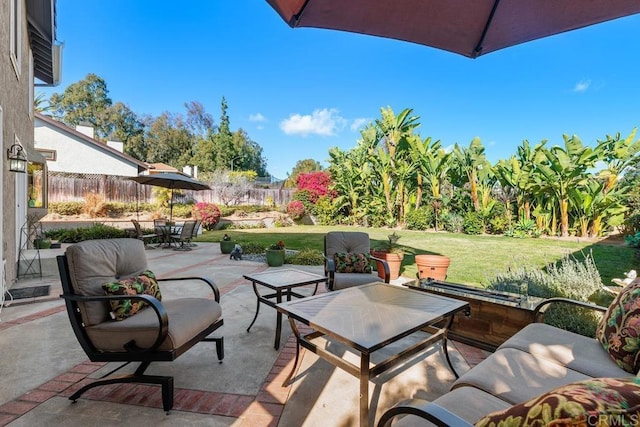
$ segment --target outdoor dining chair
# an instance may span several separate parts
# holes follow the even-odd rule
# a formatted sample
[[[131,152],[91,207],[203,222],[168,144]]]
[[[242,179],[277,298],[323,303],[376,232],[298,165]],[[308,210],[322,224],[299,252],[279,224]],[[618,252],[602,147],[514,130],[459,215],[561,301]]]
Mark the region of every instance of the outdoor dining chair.
[[[332,291],[379,281],[390,282],[390,274],[389,267],[386,261],[370,255],[370,243],[369,234],[362,232],[328,232],[324,238],[324,266],[325,274],[328,278],[327,288]],[[384,272],[382,280],[371,267],[371,261],[375,261],[379,269],[382,268]]]
[[[186,251],[191,250],[190,244],[193,237],[194,230],[196,225],[196,220],[186,220],[181,228],[179,233],[171,234],[170,237],[172,243],[179,244],[179,246],[175,247],[174,250],[181,250]]]
[[[140,223],[135,219],[130,219],[134,226],[136,238],[143,241],[144,247],[148,249],[154,249],[148,245],[148,243],[162,236],[156,233],[150,233],[144,234],[141,227]]]
[[[163,409],[167,412],[173,407],[173,376],[146,375],[145,371],[153,361],[172,361],[201,341],[214,341],[219,362],[224,358],[223,337],[208,337],[223,325],[219,290],[210,279],[198,277],[164,278],[158,280],[148,268],[144,245],[139,239],[90,239],[70,246],[63,255],[57,257],[64,299],[73,331],[82,348],[92,362],[124,362],[104,376],[82,387],[68,398],[74,402],[89,389],[107,384],[126,383],[161,384]],[[179,281],[202,285],[212,292],[214,298],[198,297],[163,298],[158,282],[162,282],[166,289]],[[134,373],[126,375],[112,375],[131,362],[141,362]]]

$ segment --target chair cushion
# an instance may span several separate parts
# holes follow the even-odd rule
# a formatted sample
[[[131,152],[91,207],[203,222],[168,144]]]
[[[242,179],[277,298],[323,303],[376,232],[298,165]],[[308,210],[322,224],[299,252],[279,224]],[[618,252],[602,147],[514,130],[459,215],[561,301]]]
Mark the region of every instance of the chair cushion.
[[[640,379],[631,377],[618,379],[606,378],[596,378],[570,384],[563,386],[523,403],[516,405],[504,410],[488,414],[476,423],[477,427],[504,426],[514,427],[521,426],[553,426],[558,427],[565,426],[610,425],[636,425],[640,416]]]
[[[123,278],[128,278],[139,274],[147,269],[147,260],[143,242],[137,239],[98,239],[80,242],[69,247],[66,252],[72,288],[77,295],[96,296],[104,296],[102,284],[119,280]],[[105,302],[79,303],[83,322],[88,326],[98,324],[110,319],[109,313],[112,308]]]
[[[328,232],[325,237],[325,255],[330,257],[337,252],[354,253],[368,253],[370,249],[370,245],[369,234],[362,232]]]
[[[334,281],[332,290],[337,290],[372,283],[377,282],[381,282],[380,278],[374,274],[364,274],[342,273],[334,273]]]
[[[137,295],[144,294],[152,296],[159,300],[163,299],[160,290],[154,274],[150,270],[146,270],[139,275],[126,279],[115,282],[104,283],[102,286],[107,295]],[[122,299],[110,301],[111,308],[112,310],[110,314],[113,320],[122,320],[135,314],[140,310],[149,305],[145,302],[140,300]]]
[[[182,298],[173,300],[164,300],[163,304],[168,316],[168,335],[158,349],[162,350],[172,350],[180,347],[221,318],[222,313],[220,305],[215,301],[203,298]],[[153,309],[145,309],[130,317],[118,322],[104,322],[98,325],[88,327],[86,331],[92,343],[99,343],[99,350],[103,352],[125,352],[124,345],[133,340],[139,348],[149,348],[156,340],[158,332],[158,319]]]
[[[369,274],[373,271],[370,262],[370,253],[351,253],[339,252],[334,254],[335,268],[337,273],[365,273]]]
[[[640,280],[635,280],[621,290],[609,307],[599,323],[596,332],[596,337],[601,343],[612,359],[624,370],[635,375],[640,369]]]

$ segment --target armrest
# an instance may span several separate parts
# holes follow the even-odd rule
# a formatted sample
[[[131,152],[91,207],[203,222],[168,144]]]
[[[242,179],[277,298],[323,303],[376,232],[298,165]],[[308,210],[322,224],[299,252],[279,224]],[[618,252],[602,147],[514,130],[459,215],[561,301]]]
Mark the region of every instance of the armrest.
[[[329,257],[325,255],[323,255],[324,259],[325,273],[335,273],[335,261],[333,257]]]
[[[544,320],[544,314],[551,304],[557,303],[562,304],[567,304],[597,311],[602,313],[606,312],[607,308],[590,303],[574,300],[566,298],[561,298],[557,297],[547,299],[541,302],[535,307],[534,314],[534,322],[540,322]]]
[[[159,278],[155,279],[159,282],[164,281],[179,281],[196,280],[201,281],[207,284],[210,288],[214,294],[215,301],[219,303],[220,301],[220,294],[219,290],[213,281],[207,278],[201,277],[180,277],[178,278]]]
[[[93,296],[84,296],[68,294],[60,294],[61,298],[69,301],[84,302],[100,301],[123,300],[142,300],[149,304],[154,311],[158,319],[158,334],[156,339],[150,348],[140,348],[133,341],[125,344],[126,351],[134,352],[148,352],[156,350],[162,343],[165,339],[168,333],[168,315],[166,311],[159,300],[149,295],[144,294],[134,295],[115,295]]]
[[[414,400],[405,401],[398,404],[384,413],[378,423],[377,427],[385,427],[390,426],[393,418],[399,415],[413,415],[424,419],[434,424],[439,427],[474,427],[469,422],[450,412],[446,409],[434,403],[419,399],[412,399]]]
[[[384,280],[385,283],[390,283],[390,271],[389,266],[386,260],[377,257],[371,256],[370,255],[370,259],[375,261],[383,266],[384,272],[385,273]]]

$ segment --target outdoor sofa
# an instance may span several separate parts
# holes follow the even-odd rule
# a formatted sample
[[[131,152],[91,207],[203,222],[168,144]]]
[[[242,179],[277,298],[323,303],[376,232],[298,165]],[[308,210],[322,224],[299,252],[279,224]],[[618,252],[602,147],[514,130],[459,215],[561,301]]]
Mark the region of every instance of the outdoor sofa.
[[[596,339],[583,336],[542,323],[531,323],[505,342],[490,356],[457,379],[447,393],[431,402],[418,399],[402,402],[385,412],[379,421],[378,426],[471,426],[537,426],[640,425],[640,378],[635,377],[640,366],[640,281],[636,280],[624,288],[618,295],[608,309],[561,298],[550,299],[542,303],[536,312],[537,321],[551,304],[560,303],[585,306],[604,313],[596,331]]]

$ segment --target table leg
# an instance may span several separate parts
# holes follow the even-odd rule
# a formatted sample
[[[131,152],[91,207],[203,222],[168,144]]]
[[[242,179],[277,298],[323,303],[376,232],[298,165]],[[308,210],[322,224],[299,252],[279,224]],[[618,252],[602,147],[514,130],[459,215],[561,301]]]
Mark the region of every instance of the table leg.
[[[454,319],[454,315],[451,315],[444,329],[443,333],[442,344],[445,355],[446,360],[451,370],[456,378],[458,380],[459,376],[454,367],[450,359],[448,348],[448,344],[447,333],[452,324]]]
[[[279,348],[281,335],[282,313],[279,311],[277,311],[277,316],[276,333],[274,347],[277,351]],[[282,292],[279,288],[276,292],[276,300],[278,304],[282,302]],[[288,294],[288,300],[290,300],[290,294]]]
[[[296,338],[296,353],[293,367],[287,377],[283,382],[282,387],[288,386],[296,370],[298,364],[300,351],[300,347],[299,340],[300,334],[293,318],[289,317],[289,322],[292,330]]]
[[[370,371],[370,354],[361,354],[360,379],[360,400],[359,404],[360,408],[360,427],[369,427],[369,398],[368,394]]]
[[[247,329],[248,333],[255,322],[257,318],[259,313],[260,303],[260,296],[258,291],[257,286],[255,281],[252,281],[253,288],[257,298],[257,303],[256,312],[254,317],[251,323]]]

